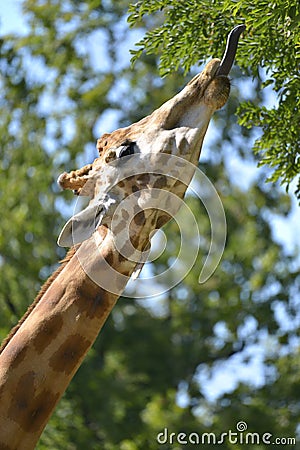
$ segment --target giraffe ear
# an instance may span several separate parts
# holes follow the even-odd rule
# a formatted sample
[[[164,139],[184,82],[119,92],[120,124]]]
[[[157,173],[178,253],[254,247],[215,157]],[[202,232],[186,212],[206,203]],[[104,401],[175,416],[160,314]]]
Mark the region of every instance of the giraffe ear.
[[[103,205],[98,203],[98,204],[91,205],[89,206],[79,213],[71,217],[65,225],[62,230],[58,238],[57,242],[59,246],[64,247],[71,247],[76,244],[80,243],[88,239],[100,225],[102,220],[105,213],[104,210]]]

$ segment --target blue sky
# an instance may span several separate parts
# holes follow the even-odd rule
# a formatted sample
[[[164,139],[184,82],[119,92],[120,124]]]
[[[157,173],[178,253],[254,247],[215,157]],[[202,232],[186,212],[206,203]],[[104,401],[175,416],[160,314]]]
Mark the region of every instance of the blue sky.
[[[4,34],[12,32],[21,31],[25,31],[24,23],[22,19],[22,14],[20,5],[22,1],[18,0],[0,0],[0,20],[1,18],[0,27],[0,34]]]

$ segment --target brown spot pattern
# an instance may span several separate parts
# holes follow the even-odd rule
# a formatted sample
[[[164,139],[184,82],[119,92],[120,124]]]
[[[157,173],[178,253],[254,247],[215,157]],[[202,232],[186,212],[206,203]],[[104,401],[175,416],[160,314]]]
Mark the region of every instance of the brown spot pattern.
[[[27,352],[27,348],[17,347],[16,350],[14,359],[12,364],[11,365],[11,370],[15,370],[18,366],[25,358]]]
[[[59,372],[63,372],[69,375],[73,370],[77,367],[78,363],[87,351],[91,344],[91,342],[79,334],[74,334],[69,336],[66,340],[59,348],[51,357],[49,361],[49,365],[54,371]]]
[[[114,260],[114,256],[112,252],[109,252],[104,258],[109,265],[112,266]]]
[[[175,189],[179,187],[183,187],[185,189],[187,188],[187,184],[184,183],[180,180],[176,180],[173,186],[173,190],[175,187]]]
[[[61,316],[56,315],[46,320],[41,324],[40,331],[33,341],[33,344],[36,350],[39,354],[43,352],[46,347],[56,338],[63,325],[63,320]]]
[[[11,446],[8,446],[1,441],[0,442],[0,449],[3,450],[12,450]]]
[[[161,175],[163,176],[158,177],[156,181],[154,182],[153,187],[156,188],[160,189],[166,186],[167,184],[167,177],[165,175]]]
[[[129,218],[129,213],[124,209],[122,209],[122,217],[126,222]]]
[[[133,219],[135,224],[138,226],[144,225],[146,220],[145,218],[145,214],[144,211],[141,211],[135,215]]]
[[[140,244],[141,238],[139,235],[130,237],[130,239],[131,243],[134,248],[138,249]]]
[[[10,366],[10,370],[15,370],[24,359],[26,355],[27,351],[27,347],[25,345],[28,339],[29,335],[28,331],[23,332],[19,331],[18,335],[15,335],[13,340],[10,344],[10,347],[6,351],[2,358],[3,358],[2,364],[7,366],[8,365]]]
[[[162,214],[162,215],[158,217],[156,224],[156,228],[160,228],[171,219],[171,216],[167,214]]]
[[[107,293],[108,292],[97,285],[97,289],[92,289],[87,286],[85,286],[77,291],[77,297],[76,304],[80,313],[84,313],[88,318],[92,319],[96,317],[100,319],[103,317],[103,309],[106,309],[106,304],[109,300],[111,298],[111,294]]]
[[[112,230],[115,235],[119,233],[121,231],[126,228],[126,222],[125,220],[121,220],[118,224],[114,226]]]
[[[118,253],[118,261],[119,263],[123,263],[123,262],[127,261],[127,258],[125,257],[120,253]]]
[[[142,174],[137,177],[137,181],[141,183],[146,185],[147,184],[150,182],[150,175],[147,173],[143,173],[145,174]]]
[[[34,384],[35,378],[35,374],[33,371],[29,371],[20,378],[8,409],[8,417],[12,420],[19,424],[20,427],[27,432],[36,432],[42,429],[49,416],[60,396],[59,392],[55,394],[49,390],[45,389],[40,393],[36,395]]]

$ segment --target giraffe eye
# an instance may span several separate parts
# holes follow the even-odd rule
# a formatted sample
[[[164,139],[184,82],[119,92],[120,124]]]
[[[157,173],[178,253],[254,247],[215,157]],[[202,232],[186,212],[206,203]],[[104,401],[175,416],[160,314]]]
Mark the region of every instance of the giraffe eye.
[[[131,141],[126,142],[126,140],[118,149],[116,153],[117,153],[118,158],[122,158],[121,157],[133,155],[135,152],[135,142],[129,142]]]

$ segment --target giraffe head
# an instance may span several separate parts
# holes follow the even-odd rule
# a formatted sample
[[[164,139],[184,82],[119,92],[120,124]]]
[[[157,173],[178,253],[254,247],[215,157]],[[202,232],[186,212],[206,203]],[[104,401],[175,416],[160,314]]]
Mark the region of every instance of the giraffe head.
[[[97,142],[99,157],[91,164],[70,173],[63,173],[57,181],[63,189],[72,189],[75,194],[89,196],[91,200],[88,207],[71,218],[64,227],[58,239],[58,244],[62,246],[71,246],[89,239],[100,225],[106,225],[119,240],[119,246],[127,242],[130,248],[125,256],[132,257],[135,251],[143,251],[149,248],[149,235],[166,223],[176,212],[192,177],[199,158],[203,140],[212,114],[226,103],[230,90],[230,83],[227,75],[232,65],[240,33],[245,29],[242,25],[232,31],[228,38],[226,51],[222,61],[214,59],[209,62],[201,73],[197,75],[185,86],[183,90],[144,119],[125,128],[119,129],[109,134],[104,134]],[[136,261],[143,264],[145,258],[140,253]]]

